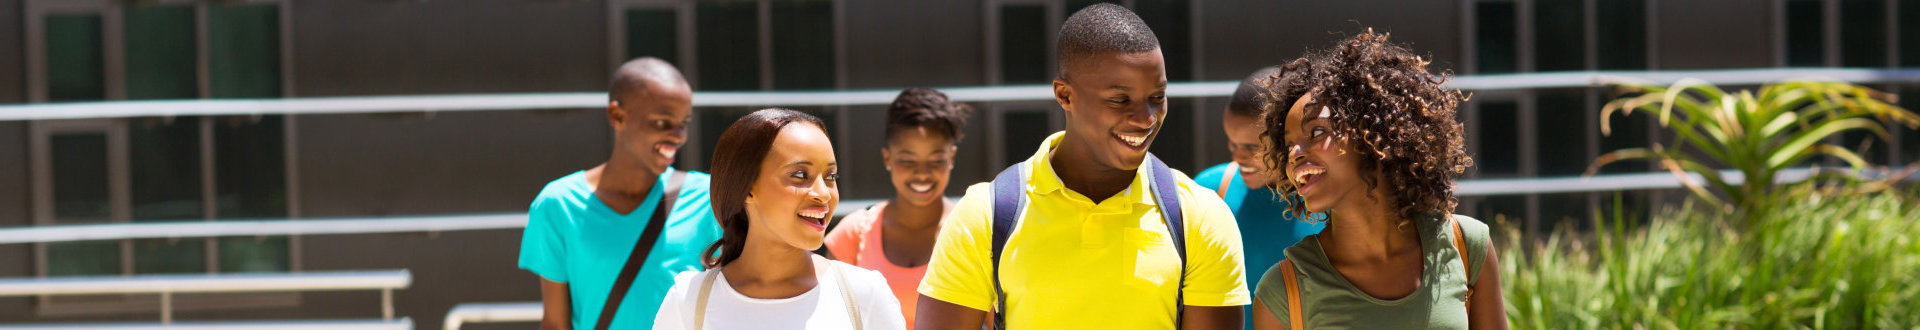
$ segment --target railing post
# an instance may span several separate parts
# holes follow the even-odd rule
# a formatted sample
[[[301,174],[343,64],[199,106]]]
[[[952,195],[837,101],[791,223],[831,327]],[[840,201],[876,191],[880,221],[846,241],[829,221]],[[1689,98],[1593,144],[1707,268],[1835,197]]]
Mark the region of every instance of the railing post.
[[[161,324],[167,324],[171,323],[171,313],[172,309],[171,298],[171,292],[160,292],[160,304]]]
[[[393,317],[392,288],[382,288],[381,294],[383,313],[383,320],[391,321]]]

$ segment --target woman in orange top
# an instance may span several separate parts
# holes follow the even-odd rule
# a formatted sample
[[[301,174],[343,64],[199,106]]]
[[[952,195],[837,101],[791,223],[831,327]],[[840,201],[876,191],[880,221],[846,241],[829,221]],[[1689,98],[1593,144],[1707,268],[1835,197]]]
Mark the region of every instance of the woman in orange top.
[[[964,105],[951,103],[945,94],[931,89],[915,88],[902,91],[887,109],[886,143],[881,152],[896,193],[894,197],[867,209],[850,213],[826,238],[827,254],[836,260],[881,272],[899,301],[909,329],[913,329],[918,295],[916,290],[925,272],[942,220],[954,204],[942,195],[948,185],[954,157],[970,109]]]

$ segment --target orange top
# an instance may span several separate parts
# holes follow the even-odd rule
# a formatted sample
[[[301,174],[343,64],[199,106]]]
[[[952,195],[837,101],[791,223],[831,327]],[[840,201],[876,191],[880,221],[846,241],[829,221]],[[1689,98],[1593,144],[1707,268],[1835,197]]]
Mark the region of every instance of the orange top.
[[[843,218],[838,226],[825,237],[825,244],[837,260],[863,268],[877,271],[885,277],[890,288],[900,303],[900,309],[906,321],[906,329],[913,330],[918,296],[917,289],[927,270],[925,265],[909,268],[896,265],[887,259],[883,251],[883,240],[880,228],[883,211],[888,202],[881,202],[870,208],[851,213]]]

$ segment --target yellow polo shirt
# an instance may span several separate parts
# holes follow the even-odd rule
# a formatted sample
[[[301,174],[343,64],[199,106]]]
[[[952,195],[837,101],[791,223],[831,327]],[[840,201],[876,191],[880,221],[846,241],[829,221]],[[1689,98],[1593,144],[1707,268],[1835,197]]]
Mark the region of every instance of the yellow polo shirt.
[[[1237,306],[1251,303],[1246,286],[1240,234],[1229,207],[1212,193],[1182,173],[1174,173],[1185,214],[1186,278],[1181,282],[1180,261],[1146,181],[1151,177],[1149,167],[1143,164],[1127,189],[1098,203],[1079,193],[1065,188],[1048,159],[1064,134],[1055,132],[1028,161],[1030,173],[1025,186],[1028,200],[1024,218],[1010,237],[1001,259],[1001,280],[1008,299],[1007,323],[1013,329],[1173,329],[1177,289],[1184,288],[1186,306]],[[996,304],[992,270],[992,191],[990,182],[971,185],[943,225],[925,277],[917,292],[938,300],[991,312]]]

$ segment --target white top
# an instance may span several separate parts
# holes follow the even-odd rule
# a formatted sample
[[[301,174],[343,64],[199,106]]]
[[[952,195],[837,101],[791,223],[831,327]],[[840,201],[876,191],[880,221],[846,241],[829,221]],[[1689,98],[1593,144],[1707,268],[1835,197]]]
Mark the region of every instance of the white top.
[[[905,326],[898,302],[890,290],[883,275],[876,271],[861,268],[837,261],[826,260],[816,257],[818,264],[835,268],[817,267],[818,284],[813,289],[794,297],[773,299],[761,299],[748,297],[734,290],[723,273],[716,274],[707,301],[703,329],[695,329],[694,318],[703,280],[708,272],[719,273],[719,269],[681,272],[675,276],[675,285],[668,291],[655,318],[654,329],[717,330],[740,329],[856,329],[840,289],[840,279],[834,277],[836,273],[847,277],[844,282],[861,318],[860,328],[870,330],[904,330]]]

